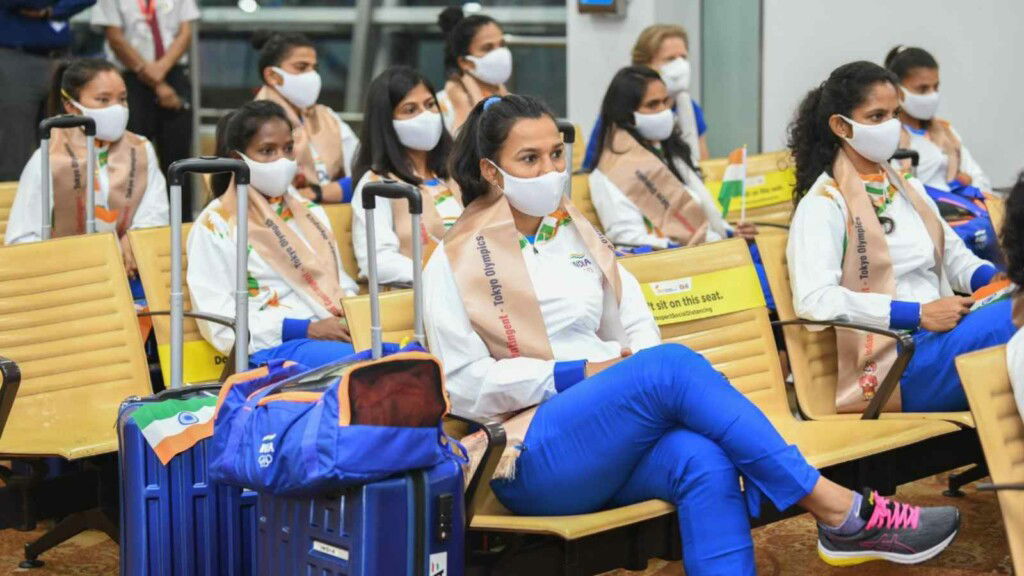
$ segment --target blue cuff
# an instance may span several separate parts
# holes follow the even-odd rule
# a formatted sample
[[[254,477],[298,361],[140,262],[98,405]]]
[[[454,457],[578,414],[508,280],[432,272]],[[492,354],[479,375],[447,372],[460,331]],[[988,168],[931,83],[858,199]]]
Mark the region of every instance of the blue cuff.
[[[586,378],[586,360],[578,360],[574,361],[564,361],[556,362],[553,373],[557,392],[561,393]]]
[[[308,330],[311,320],[309,319],[284,318],[282,326],[282,341],[288,341],[302,338],[306,338],[308,334]]]
[[[970,282],[972,292],[990,283],[993,277],[997,274],[997,270],[994,266],[987,264],[977,267],[972,276]]]
[[[336,181],[342,189],[342,203],[350,203],[352,198],[353,193],[352,178],[350,177],[344,177]]]
[[[916,302],[893,300],[891,301],[890,310],[890,320],[889,324],[890,328],[901,330],[914,330],[920,325],[920,314],[921,304]]]

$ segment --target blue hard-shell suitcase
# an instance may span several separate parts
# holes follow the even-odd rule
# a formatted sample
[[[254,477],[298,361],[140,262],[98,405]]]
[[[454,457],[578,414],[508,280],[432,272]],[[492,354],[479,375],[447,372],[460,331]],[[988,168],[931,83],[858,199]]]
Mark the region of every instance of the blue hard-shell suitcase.
[[[248,576],[255,573],[255,552],[257,496],[255,492],[209,482],[207,472],[209,439],[203,440],[187,451],[176,456],[165,466],[160,462],[131,416],[142,405],[171,397],[187,398],[197,394],[217,394],[221,385],[208,385],[167,391],[144,399],[131,398],[121,405],[118,422],[120,453],[120,493],[121,499],[120,574],[125,576]]]
[[[258,575],[263,576],[300,575],[337,576],[464,576],[465,517],[462,468],[457,460],[449,460],[432,468],[341,491],[336,494],[310,498],[289,498],[260,493],[258,521]]]

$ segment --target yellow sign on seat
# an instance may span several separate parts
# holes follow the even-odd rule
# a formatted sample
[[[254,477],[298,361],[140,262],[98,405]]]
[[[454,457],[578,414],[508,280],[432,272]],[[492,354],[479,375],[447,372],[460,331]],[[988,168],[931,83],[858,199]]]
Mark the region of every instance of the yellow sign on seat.
[[[116,424],[119,406],[126,397],[152,395],[147,363],[118,243],[112,233],[70,237],[0,248],[0,348],[4,356],[16,362],[22,371],[21,386],[6,427],[0,439],[0,456],[59,456],[71,460],[117,451]]]
[[[766,222],[788,226],[794,208],[793,201],[795,182],[795,172],[791,156],[788,149],[774,152],[750,156],[747,159],[746,192],[746,217],[747,221]],[[723,177],[728,163],[727,159],[713,159],[700,163],[706,187],[717,206]],[[731,222],[739,219],[741,208],[739,200],[731,203],[729,212],[726,217]]]
[[[153,311],[168,311],[170,307],[170,229],[166,227],[130,230],[129,237],[149,307]],[[194,318],[184,317],[183,380],[186,385],[220,380],[228,359],[203,338]],[[170,382],[170,316],[154,316],[152,320],[157,343],[162,374],[165,382]],[[182,230],[182,279],[186,278],[188,262],[186,250],[187,239],[192,225],[185,223]],[[191,311],[190,292],[185,285],[183,290],[184,310]]]
[[[0,182],[0,245],[4,245],[4,238],[11,210],[17,190],[18,184],[17,180],[12,182]]]
[[[1014,395],[1007,370],[1006,346],[998,346],[959,356],[955,360],[972,412],[975,416],[979,436],[992,482],[998,484],[1024,484],[1024,423],[1015,403]],[[1024,575],[1024,490],[1000,490],[998,497],[1015,573]]]

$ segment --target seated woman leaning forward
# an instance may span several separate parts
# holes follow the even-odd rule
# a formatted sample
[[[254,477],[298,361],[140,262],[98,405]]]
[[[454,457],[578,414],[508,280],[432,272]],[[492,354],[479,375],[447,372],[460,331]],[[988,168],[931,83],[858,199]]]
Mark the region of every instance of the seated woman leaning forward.
[[[168,225],[169,217],[166,184],[152,144],[146,139],[126,130],[129,116],[126,85],[118,70],[106,60],[80,59],[60,66],[56,72],[50,96],[51,114],[71,114],[88,116],[96,122],[95,222],[97,231],[115,231],[119,237],[127,273],[131,277],[135,276],[136,268],[127,234],[127,230]],[[86,159],[86,138],[82,128],[54,129],[50,141],[50,186],[52,218],[52,238],[85,233]],[[40,241],[41,237],[41,152],[37,149],[23,169],[5,233],[5,244]]]
[[[811,91],[800,106],[789,137],[796,163],[798,204],[791,224],[787,253],[796,313],[803,318],[822,321],[845,321],[874,327],[914,331],[916,350],[887,409],[914,412],[967,410],[967,402],[953,361],[958,354],[1006,342],[1013,333],[1009,301],[1000,301],[972,311],[973,299],[955,295],[954,291],[967,294],[988,283],[997,272],[992,264],[975,256],[945,222],[917,179],[896,173],[888,163],[900,138],[898,82],[892,73],[871,62],[854,62],[836,69],[821,86]],[[838,330],[838,362],[837,409],[842,412],[859,412],[865,407],[897,357],[896,341],[853,330]]]
[[[1007,258],[1007,276],[1017,286],[1024,286],[1024,173],[1022,173],[1006,201],[1006,215],[1000,235],[1004,252]],[[1024,330],[1019,329],[1024,327],[1024,293],[1018,289],[1013,296],[1013,322],[1018,329],[1007,345],[1007,358],[1009,374],[1015,398],[1020,415],[1024,419]]]
[[[690,147],[682,138],[671,109],[671,100],[664,82],[657,72],[644,66],[631,66],[620,70],[611,81],[602,103],[597,147],[599,162],[589,178],[592,201],[609,240],[620,246],[649,246],[661,248],[698,244],[723,239],[734,232],[724,220],[692,163]],[[739,233],[750,239],[758,232],[753,224],[744,223],[739,226]]]
[[[821,477],[793,446],[788,446],[764,415],[701,356],[680,345],[662,343],[637,281],[618,264],[608,242],[563,198],[567,175],[562,140],[550,110],[533,98],[513,95],[486,100],[473,109],[456,141],[451,170],[461,189],[466,211],[433,254],[425,273],[426,324],[431,349],[443,362],[454,410],[504,421],[510,444],[492,486],[501,503],[516,513],[534,515],[580,514],[657,498],[677,504],[687,574],[755,574],[748,515],[765,495],[781,510],[799,504],[818,518],[820,554],[829,561],[847,563],[881,558],[914,563],[938,554],[955,537],[960,519],[955,508],[916,508],[871,494],[864,498]],[[906,547],[898,551],[884,545],[897,537]],[[740,489],[738,475],[745,477],[746,494]]]
[[[366,183],[388,178],[405,182],[419,188],[424,198],[421,226],[425,261],[440,239],[462,213],[462,206],[453,183],[448,178],[447,160],[452,141],[443,124],[434,89],[428,80],[415,70],[404,66],[396,66],[386,70],[373,81],[369,88],[359,153],[355,162],[356,192],[352,200],[353,208],[352,241],[361,276],[366,277],[368,269],[366,247],[366,214],[362,204],[361,191]],[[408,204],[404,199],[379,203],[374,213],[378,279],[383,283],[411,283],[413,278],[411,225]]]
[[[301,197],[290,185],[296,169],[292,126],[284,110],[274,102],[253,100],[221,119],[217,129],[218,155],[243,159],[250,168],[251,182],[248,191],[248,229],[250,249],[248,263],[250,365],[257,366],[275,358],[288,359],[313,367],[344,357],[353,351],[340,299],[357,293],[357,285],[345,273],[328,219],[320,206]],[[212,187],[216,198],[205,208],[189,233],[187,278],[194,310],[233,318],[236,244],[236,189],[231,174],[215,174]],[[232,329],[199,321],[200,333],[216,348],[227,355],[235,342]]]

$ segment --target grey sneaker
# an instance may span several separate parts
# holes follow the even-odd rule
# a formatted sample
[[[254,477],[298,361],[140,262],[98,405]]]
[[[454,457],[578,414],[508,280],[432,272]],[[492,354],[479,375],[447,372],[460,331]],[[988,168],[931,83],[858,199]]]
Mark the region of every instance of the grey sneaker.
[[[842,536],[819,526],[818,552],[820,557],[827,563],[834,566],[849,566],[876,560],[886,560],[901,564],[917,564],[933,558],[945,549],[956,537],[960,523],[959,510],[954,507],[931,507],[923,508],[891,500],[872,492],[865,491],[860,517],[868,522],[863,529],[853,535]]]

